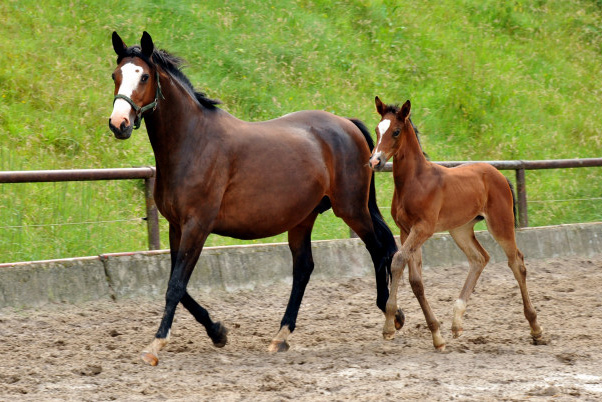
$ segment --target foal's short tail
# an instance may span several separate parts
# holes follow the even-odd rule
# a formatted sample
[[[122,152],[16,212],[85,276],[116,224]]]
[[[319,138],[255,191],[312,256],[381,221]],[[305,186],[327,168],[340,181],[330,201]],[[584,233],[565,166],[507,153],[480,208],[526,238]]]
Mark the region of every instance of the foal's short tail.
[[[519,227],[518,221],[517,210],[517,200],[516,195],[513,184],[512,183],[507,177],[506,179],[507,181],[511,191],[513,202],[513,207],[514,223],[514,227],[517,228]]]
[[[386,262],[385,267],[387,275],[387,278],[391,279],[391,261],[398,248],[394,236],[386,223],[379,209],[376,201],[375,180],[373,171],[371,179],[368,204],[369,210],[376,236],[386,258]],[[371,152],[375,146],[367,128],[364,123],[357,119],[350,119],[360,130],[364,136],[369,147]]]

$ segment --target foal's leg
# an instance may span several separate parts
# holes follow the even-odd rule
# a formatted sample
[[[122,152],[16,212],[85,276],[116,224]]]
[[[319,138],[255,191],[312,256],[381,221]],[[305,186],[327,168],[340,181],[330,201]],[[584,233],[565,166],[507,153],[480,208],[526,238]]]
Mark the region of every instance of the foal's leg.
[[[531,330],[530,332],[534,343],[536,344],[542,339],[543,330],[537,320],[537,314],[529,296],[526,281],[527,272],[524,262],[524,257],[521,251],[516,246],[513,238],[512,241],[499,242],[508,257],[508,265],[511,269],[518,283],[521,293],[524,309],[524,314],[530,326]]]
[[[445,341],[440,332],[440,325],[425,296],[424,287],[422,277],[422,264],[421,247],[428,238],[432,235],[433,231],[421,225],[415,225],[411,230],[406,240],[404,241],[400,250],[395,256],[393,260],[392,267],[393,276],[391,286],[391,292],[387,304],[387,308],[385,324],[383,331],[383,336],[387,339],[392,339],[391,332],[392,314],[397,304],[396,298],[397,292],[397,287],[403,271],[403,268],[407,262],[409,266],[409,280],[412,290],[418,301],[422,309],[433,339],[433,344],[436,349],[442,351],[445,349]]]
[[[281,322],[281,326],[279,331],[268,347],[270,353],[287,351],[290,346],[287,341],[288,337],[295,329],[297,317],[304,293],[312,272],[314,268],[314,264],[311,249],[311,234],[315,220],[317,216],[317,212],[312,212],[312,214],[299,225],[288,232],[288,240],[293,259],[293,282],[288,304],[284,315]]]
[[[517,247],[513,225],[508,224],[502,225],[498,218],[493,216],[487,219],[488,228],[490,232],[503,249],[508,259],[508,265],[511,269],[518,284],[520,289],[524,307],[524,314],[529,323],[531,330],[531,335],[535,344],[539,343],[542,337],[543,331],[537,320],[537,314],[530,300],[526,282],[527,273],[522,252]],[[507,218],[506,222],[510,221]]]
[[[383,329],[383,337],[387,340],[392,340],[395,335],[395,331],[399,329],[397,325],[397,321],[394,317],[395,311],[399,309],[397,301],[397,292],[399,287],[399,283],[403,281],[403,272],[406,262],[403,258],[401,251],[396,252],[391,263],[391,277],[390,292],[385,305],[385,323]],[[408,235],[405,231],[401,230],[400,235],[400,241],[403,248],[403,245],[407,239]]]
[[[477,240],[474,233],[474,226],[475,222],[470,222],[465,225],[450,231],[451,236],[459,247],[467,257],[469,262],[469,272],[463,287],[453,309],[452,331],[454,338],[459,337],[463,331],[462,317],[466,309],[467,303],[483,270],[490,258],[486,251]]]
[[[167,344],[177,305],[181,302],[186,293],[186,287],[209,232],[202,230],[197,222],[189,222],[183,229],[180,243],[175,258],[175,262],[173,271],[168,283],[165,308],[161,323],[153,341],[141,354],[141,358],[147,363],[154,366],[158,364],[158,352]]]

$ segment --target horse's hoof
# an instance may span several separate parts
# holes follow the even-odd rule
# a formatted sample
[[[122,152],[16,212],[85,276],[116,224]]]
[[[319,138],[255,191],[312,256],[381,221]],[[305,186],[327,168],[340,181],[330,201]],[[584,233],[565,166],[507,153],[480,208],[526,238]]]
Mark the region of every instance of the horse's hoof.
[[[547,340],[544,336],[543,338],[543,333],[542,331],[537,334],[532,334],[532,341],[533,345],[547,345],[548,343],[548,338]]]
[[[399,330],[404,326],[405,320],[405,316],[403,312],[400,308],[398,308],[396,313],[394,322],[396,331],[397,330]]]
[[[439,352],[444,352],[446,347],[446,345],[444,344],[436,346],[435,347],[436,351]]]
[[[149,352],[142,352],[141,355],[141,359],[146,363],[149,365],[153,366],[157,366],[158,362],[159,361],[157,356]]]
[[[452,328],[452,332],[453,336],[454,339],[459,338],[463,333],[463,328],[457,329]]]
[[[270,353],[285,352],[289,350],[290,346],[287,341],[273,340],[270,344],[268,348],[268,352]]]
[[[393,340],[395,337],[395,331],[391,332],[384,332],[383,330],[383,338],[388,341]]]
[[[222,348],[227,344],[227,335],[228,331],[226,327],[219,322],[213,323],[211,334],[209,334],[215,347]]]

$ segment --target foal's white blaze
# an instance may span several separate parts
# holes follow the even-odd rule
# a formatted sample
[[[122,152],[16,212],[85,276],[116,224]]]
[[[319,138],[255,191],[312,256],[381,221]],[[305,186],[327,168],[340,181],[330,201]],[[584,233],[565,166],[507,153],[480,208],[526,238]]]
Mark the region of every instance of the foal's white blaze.
[[[379,134],[379,139],[376,147],[374,151],[375,156],[379,151],[380,153],[379,148],[381,144],[383,136],[386,132],[390,126],[391,122],[391,120],[387,119],[383,119],[378,125]]]
[[[122,77],[122,81],[117,93],[130,97],[136,89],[143,73],[143,69],[133,63],[128,63],[121,67]],[[123,99],[115,99],[113,111],[111,115],[111,120],[119,117],[123,118],[128,117],[132,109],[130,104]]]

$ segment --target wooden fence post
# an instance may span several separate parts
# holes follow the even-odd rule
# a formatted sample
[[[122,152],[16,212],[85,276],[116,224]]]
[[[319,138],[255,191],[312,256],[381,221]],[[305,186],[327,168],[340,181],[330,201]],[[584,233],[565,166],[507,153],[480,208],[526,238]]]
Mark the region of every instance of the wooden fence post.
[[[153,193],[155,182],[155,177],[144,178],[145,184],[146,215],[148,235],[148,246],[149,250],[156,250],[160,249],[160,239],[158,217],[158,211],[154,202]]]
[[[521,168],[516,170],[517,195],[518,199],[518,213],[519,227],[521,228],[528,227],[527,197],[526,189],[525,168]]]

